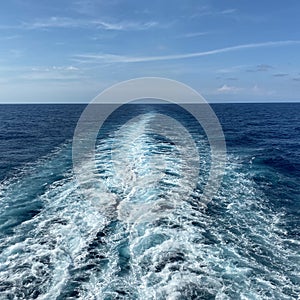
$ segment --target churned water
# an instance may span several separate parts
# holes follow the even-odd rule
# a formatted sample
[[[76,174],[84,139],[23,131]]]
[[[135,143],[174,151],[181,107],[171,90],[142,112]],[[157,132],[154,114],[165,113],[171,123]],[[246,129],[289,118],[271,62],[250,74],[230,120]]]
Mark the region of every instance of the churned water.
[[[228,160],[222,184],[218,193],[205,209],[201,204],[201,196],[210,166],[209,146],[205,134],[193,118],[180,108],[172,105],[137,104],[123,106],[108,119],[100,131],[96,145],[97,178],[106,188],[106,205],[97,207],[91,200],[93,179],[80,190],[72,169],[72,139],[75,126],[85,105],[0,105],[0,299],[298,299],[300,292],[300,241],[299,237],[300,209],[299,189],[300,179],[300,104],[216,104],[212,106],[222,125],[226,139]],[[200,155],[198,183],[196,189],[189,185],[189,170],[181,167],[177,149],[171,141],[152,131],[158,114],[166,114],[178,120],[191,133]],[[161,202],[158,218],[135,223],[126,222],[126,217],[146,202],[155,204]],[[159,164],[153,162],[153,157],[159,158]],[[189,148],[183,149],[188,157]]]

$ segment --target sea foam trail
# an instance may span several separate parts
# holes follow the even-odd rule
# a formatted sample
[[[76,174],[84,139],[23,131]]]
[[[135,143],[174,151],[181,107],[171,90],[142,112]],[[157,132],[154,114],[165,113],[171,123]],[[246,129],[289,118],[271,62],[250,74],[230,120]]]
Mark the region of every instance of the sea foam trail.
[[[232,299],[296,299],[299,294],[299,243],[287,236],[281,226],[283,216],[270,208],[266,198],[249,176],[249,165],[242,157],[230,156],[223,184],[218,195],[206,210],[201,207],[201,190],[210,164],[205,164],[206,157],[201,157],[201,169],[196,190],[186,182],[188,178],[183,160],[172,142],[150,130],[156,114],[146,114],[135,119],[119,130],[99,141],[96,150],[96,178],[86,178],[86,183],[80,190],[70,167],[70,144],[33,167],[29,171],[2,185],[1,202],[1,220],[5,220],[0,243],[0,298],[7,299]],[[144,212],[138,211],[138,204],[150,203],[154,205],[161,197],[165,197],[154,218],[138,218],[139,222],[133,222],[130,212],[134,204],[139,216],[145,216]],[[195,142],[201,153],[210,153],[201,137]],[[19,213],[33,211],[30,217],[18,219]],[[97,194],[98,180],[105,189],[105,193]],[[120,163],[116,167],[112,163],[112,156]],[[95,206],[95,202],[100,199],[101,205]],[[168,201],[176,205],[167,206]],[[188,193],[189,198],[181,197]]]

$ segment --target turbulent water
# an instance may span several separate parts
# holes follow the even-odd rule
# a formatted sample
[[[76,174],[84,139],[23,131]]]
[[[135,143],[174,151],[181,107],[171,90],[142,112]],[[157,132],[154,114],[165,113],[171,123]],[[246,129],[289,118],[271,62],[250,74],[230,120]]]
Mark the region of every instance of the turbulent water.
[[[124,106],[111,116],[100,131],[96,145],[96,178],[105,188],[105,194],[95,194],[95,178],[88,180],[80,189],[72,168],[72,138],[76,123],[85,106],[78,105],[1,105],[0,111],[0,299],[297,299],[300,294],[300,241],[299,237],[300,211],[299,187],[300,179],[300,104],[220,104],[213,107],[223,127],[227,145],[227,164],[221,188],[213,200],[205,208],[200,202],[211,162],[208,142],[204,132],[190,115],[178,107],[170,105],[138,105]],[[176,145],[153,130],[161,113],[177,120],[191,134],[200,157],[196,187],[191,185],[191,170],[185,168]],[[152,207],[158,206],[158,215],[147,219],[149,202]],[[187,158],[191,153],[188,143],[183,151]],[[129,222],[132,217],[136,219],[140,222]]]

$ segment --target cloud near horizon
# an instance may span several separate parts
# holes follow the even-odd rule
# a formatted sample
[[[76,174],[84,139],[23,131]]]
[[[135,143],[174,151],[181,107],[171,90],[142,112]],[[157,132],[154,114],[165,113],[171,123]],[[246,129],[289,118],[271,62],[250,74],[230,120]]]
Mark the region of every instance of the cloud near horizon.
[[[238,87],[232,86],[231,86],[224,84],[223,86],[217,89],[217,92],[220,93],[236,93],[243,90],[243,89]]]

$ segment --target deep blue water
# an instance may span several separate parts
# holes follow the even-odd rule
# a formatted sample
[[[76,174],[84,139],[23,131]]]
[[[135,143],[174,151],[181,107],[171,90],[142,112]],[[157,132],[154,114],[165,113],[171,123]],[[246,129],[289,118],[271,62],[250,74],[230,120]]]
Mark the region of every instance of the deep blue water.
[[[212,106],[222,125],[226,139],[228,160],[221,189],[205,210],[199,204],[210,163],[208,143],[204,133],[191,116],[174,105],[132,105],[122,107],[109,118],[100,132],[96,146],[97,178],[106,186],[107,194],[95,195],[92,180],[80,192],[72,168],[72,141],[74,130],[85,105],[0,105],[0,299],[299,299],[300,289],[300,192],[300,104],[216,104]],[[189,194],[189,185],[184,180],[178,155],[172,143],[151,132],[157,113],[163,113],[180,121],[190,132],[200,154],[200,173],[197,187],[186,200],[162,217],[132,226],[119,217],[121,212],[132,214],[135,206],[149,199],[154,203],[160,199],[172,201]],[[89,199],[116,199],[97,208]],[[167,168],[162,169],[150,162],[156,154]],[[117,172],[112,165],[112,152],[119,165]],[[123,126],[129,119],[133,121]]]

